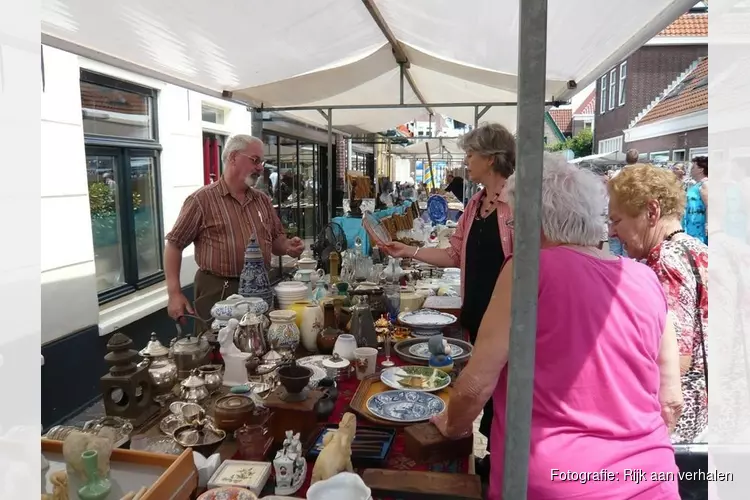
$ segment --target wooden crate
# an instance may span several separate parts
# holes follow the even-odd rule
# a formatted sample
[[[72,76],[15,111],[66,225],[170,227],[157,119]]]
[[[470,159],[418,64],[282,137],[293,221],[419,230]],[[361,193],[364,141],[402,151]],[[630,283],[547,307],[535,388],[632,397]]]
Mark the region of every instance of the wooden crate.
[[[116,500],[132,490],[136,490],[151,483],[147,492],[141,500],[190,500],[198,487],[198,473],[195,467],[192,450],[188,448],[179,456],[120,449],[114,449],[110,458],[110,479],[117,483],[117,491],[114,486],[109,498]],[[41,439],[42,453],[50,463],[50,468],[46,471],[47,477],[51,473],[65,467],[62,452],[63,441]],[[69,478],[69,498],[78,498],[76,482]],[[47,481],[46,493],[51,493],[51,487]]]

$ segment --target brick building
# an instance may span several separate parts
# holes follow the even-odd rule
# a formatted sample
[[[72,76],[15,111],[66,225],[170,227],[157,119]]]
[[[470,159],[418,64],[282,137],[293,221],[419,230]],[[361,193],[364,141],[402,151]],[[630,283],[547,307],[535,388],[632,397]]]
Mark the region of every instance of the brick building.
[[[657,101],[679,85],[708,53],[708,8],[701,7],[692,10],[682,16],[626,59],[621,61],[598,79],[596,86],[596,111],[594,137],[594,153],[605,153],[627,150],[624,131],[631,128],[637,119],[642,119],[646,111],[654,107]],[[666,145],[651,142],[643,145],[661,151]]]

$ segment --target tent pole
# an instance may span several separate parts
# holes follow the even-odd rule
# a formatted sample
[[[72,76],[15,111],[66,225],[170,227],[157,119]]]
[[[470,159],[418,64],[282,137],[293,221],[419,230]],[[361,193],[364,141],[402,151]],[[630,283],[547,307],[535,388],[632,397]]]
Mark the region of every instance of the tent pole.
[[[328,216],[329,222],[334,217],[333,196],[334,183],[333,160],[334,149],[333,134],[332,109],[328,108],[327,113],[328,143],[327,165],[328,175]]]
[[[519,104],[516,102],[441,102],[437,103],[431,103],[419,104],[415,103],[393,104],[365,104],[359,105],[355,104],[345,105],[328,105],[322,109],[337,110],[382,110],[405,109],[438,108],[457,108],[484,107],[488,108],[495,107],[514,107]],[[263,106],[263,110],[267,112],[304,111],[316,111],[320,109],[320,105],[316,106],[301,105],[299,106]],[[567,102],[555,100],[545,102],[545,106],[559,106]],[[485,111],[482,111],[479,117],[483,115]]]
[[[400,73],[400,104],[403,105],[404,103],[404,90],[405,70],[404,63],[399,63]]]
[[[516,171],[516,199],[523,200],[523,206],[515,212],[514,221],[515,232],[509,363],[508,370],[504,458],[503,495],[504,500],[515,500],[527,498],[528,473],[535,359],[541,219],[541,204],[543,149],[544,115],[546,82],[547,0],[519,0],[518,109],[517,148],[517,164],[525,166]]]

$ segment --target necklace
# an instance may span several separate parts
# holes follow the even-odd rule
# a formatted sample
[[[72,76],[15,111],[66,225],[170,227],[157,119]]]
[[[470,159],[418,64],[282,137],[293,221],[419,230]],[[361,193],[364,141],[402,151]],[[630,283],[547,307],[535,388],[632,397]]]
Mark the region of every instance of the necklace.
[[[681,229],[671,232],[665,237],[665,241],[670,241],[675,235],[686,232],[682,229]]]
[[[482,218],[486,218],[492,211],[496,202],[497,202],[500,197],[500,193],[495,193],[492,198],[489,202],[488,208],[482,208],[482,203],[487,196],[488,190],[485,188],[481,199],[479,205],[479,209],[477,215]]]

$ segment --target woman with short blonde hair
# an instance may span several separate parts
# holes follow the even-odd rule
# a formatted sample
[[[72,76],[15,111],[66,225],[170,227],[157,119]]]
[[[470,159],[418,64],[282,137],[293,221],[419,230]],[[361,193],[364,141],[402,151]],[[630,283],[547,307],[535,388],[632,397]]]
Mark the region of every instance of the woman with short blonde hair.
[[[608,183],[610,202],[609,212],[613,234],[621,240],[630,257],[644,261],[656,274],[666,294],[669,308],[674,320],[679,347],[684,407],[672,439],[675,443],[692,443],[707,428],[707,364],[706,339],[708,315],[708,247],[698,239],[686,234],[682,224],[687,199],[682,184],[671,171],[645,164],[637,164],[624,169]]]

